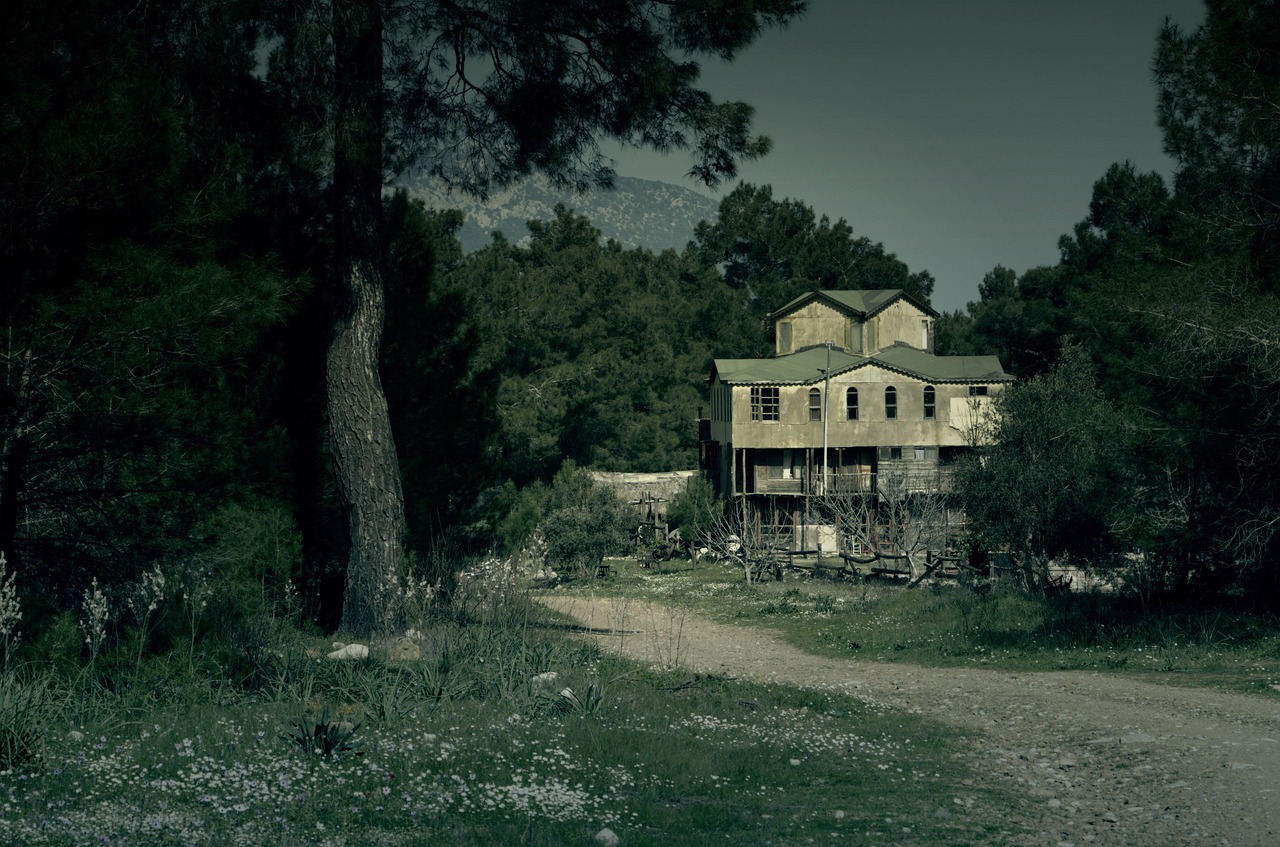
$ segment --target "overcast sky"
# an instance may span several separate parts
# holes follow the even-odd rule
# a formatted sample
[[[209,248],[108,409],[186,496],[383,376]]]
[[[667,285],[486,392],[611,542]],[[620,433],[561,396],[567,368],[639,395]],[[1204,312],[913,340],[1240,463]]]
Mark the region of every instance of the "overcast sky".
[[[702,82],[718,99],[742,99],[756,106],[755,127],[775,141],[772,154],[740,168],[743,181],[772,185],[775,199],[797,198],[833,220],[845,218],[857,234],[881,242],[914,270],[928,269],[936,279],[933,306],[952,311],[977,298],[977,286],[985,273],[1000,263],[1017,271],[1058,261],[1057,239],[1085,217],[1093,184],[1113,162],[1131,160],[1142,170],[1171,174],[1155,121],[1155,90],[1150,69],[1156,34],[1166,15],[1187,30],[1198,26],[1204,15],[1201,0],[810,0],[808,14],[785,30],[768,32],[729,66],[705,61]],[[619,174],[701,187],[686,178],[688,156],[616,152]]]

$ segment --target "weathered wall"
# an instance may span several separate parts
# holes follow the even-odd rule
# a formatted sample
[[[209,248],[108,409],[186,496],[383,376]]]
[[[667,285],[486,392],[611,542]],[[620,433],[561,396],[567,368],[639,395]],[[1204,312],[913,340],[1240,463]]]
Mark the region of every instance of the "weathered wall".
[[[884,349],[896,343],[901,342],[918,349],[928,349],[928,332],[927,327],[933,320],[917,307],[904,300],[898,300],[873,317],[877,327],[877,349]]]
[[[780,356],[811,346],[823,344],[830,341],[838,348],[861,352],[862,348],[860,327],[858,332],[851,332],[851,323],[859,324],[828,304],[820,302],[811,302],[777,321],[775,325],[775,350]],[[790,325],[791,344],[786,347],[786,331],[784,325]]]
[[[638,517],[642,519],[665,519],[670,502],[676,495],[684,490],[689,479],[699,474],[696,470],[653,473],[590,472],[593,479],[613,489],[619,497],[634,508]]]
[[[827,446],[968,446],[972,405],[967,385],[935,384],[935,418],[924,418],[923,381],[870,364],[832,378],[825,408],[830,417],[827,429]],[[780,387],[779,422],[751,421],[751,386],[732,387],[732,424],[712,425],[712,436],[721,443],[730,442],[737,448],[821,447],[823,442],[823,422],[809,420],[809,390],[823,387],[822,383]],[[850,421],[846,416],[846,389],[851,386],[859,389],[859,419]],[[897,388],[897,418],[888,420],[885,411],[885,387]],[[1002,389],[998,384],[990,386],[993,395]],[[990,398],[981,398],[979,405],[985,406]]]

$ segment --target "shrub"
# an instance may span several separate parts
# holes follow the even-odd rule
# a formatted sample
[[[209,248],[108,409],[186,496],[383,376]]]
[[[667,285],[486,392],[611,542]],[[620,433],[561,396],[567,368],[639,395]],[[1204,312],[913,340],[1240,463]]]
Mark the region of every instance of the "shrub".
[[[362,741],[354,740],[353,736],[359,729],[359,725],[347,721],[330,719],[327,705],[319,718],[315,720],[305,717],[286,728],[281,734],[281,738],[300,747],[306,754],[329,758],[348,753],[358,755],[363,745]]]
[[[248,502],[228,504],[219,510],[201,529],[206,542],[205,553],[190,564],[182,579],[184,595],[199,606],[207,599],[214,621],[225,625],[260,616],[290,618],[299,612],[293,577],[301,562],[301,539],[291,516],[282,504],[262,498]],[[216,582],[217,591],[207,588]]]
[[[567,461],[555,477],[546,497],[543,516],[538,526],[547,543],[547,555],[551,562],[584,572],[592,571],[607,555],[625,553],[629,539],[630,515],[626,506],[612,489],[596,482],[589,474]]]
[[[675,495],[668,510],[668,521],[680,530],[683,539],[690,541],[695,541],[711,530],[723,512],[723,503],[716,495],[712,483],[704,477],[694,476],[687,481],[685,489]]]

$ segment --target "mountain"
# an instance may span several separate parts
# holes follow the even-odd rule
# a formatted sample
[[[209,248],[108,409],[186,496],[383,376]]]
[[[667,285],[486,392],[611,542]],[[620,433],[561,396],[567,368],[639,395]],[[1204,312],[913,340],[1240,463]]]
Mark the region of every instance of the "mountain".
[[[618,177],[612,190],[596,189],[575,193],[554,187],[545,176],[535,175],[509,188],[495,192],[485,201],[462,195],[451,195],[433,180],[409,179],[402,185],[410,195],[420,199],[431,209],[453,208],[461,210],[467,218],[459,236],[465,253],[489,245],[491,232],[499,230],[514,244],[529,236],[525,221],[531,219],[551,220],[555,204],[561,203],[590,220],[603,234],[629,248],[642,247],[658,252],[666,248],[683,249],[701,220],[714,220],[718,210],[718,201],[690,189],[657,181]]]

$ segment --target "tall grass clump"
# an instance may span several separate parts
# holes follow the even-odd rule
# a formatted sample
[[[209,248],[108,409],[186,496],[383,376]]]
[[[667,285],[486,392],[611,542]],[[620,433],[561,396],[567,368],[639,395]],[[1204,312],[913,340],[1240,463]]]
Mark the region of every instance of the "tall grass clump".
[[[12,770],[34,763],[39,755],[45,731],[45,723],[54,705],[49,693],[48,676],[19,665],[16,654],[21,637],[17,627],[22,618],[21,604],[17,592],[16,572],[9,572],[4,552],[0,552],[0,650],[4,651],[0,659],[0,771]]]
[[[33,764],[38,758],[47,728],[47,723],[54,704],[47,677],[9,668],[0,671],[0,772]]]

